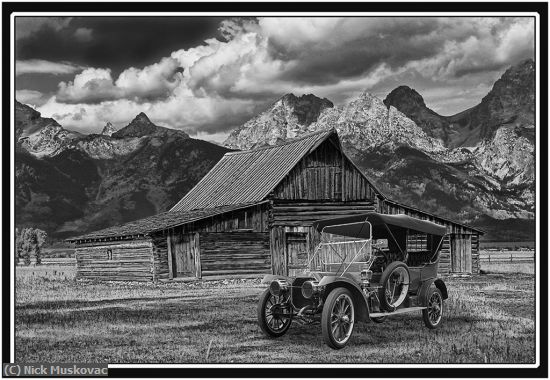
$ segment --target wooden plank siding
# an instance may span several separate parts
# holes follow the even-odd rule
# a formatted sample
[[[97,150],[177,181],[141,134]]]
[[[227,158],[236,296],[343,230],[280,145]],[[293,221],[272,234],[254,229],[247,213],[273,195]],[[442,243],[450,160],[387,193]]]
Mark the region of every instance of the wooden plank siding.
[[[153,245],[153,281],[164,280],[170,279],[169,271],[170,267],[168,260],[168,253],[167,234],[165,231],[151,236],[151,238]]]
[[[358,202],[308,202],[280,200],[274,200],[272,206],[270,224],[272,226],[311,226],[314,221],[328,218],[358,214],[374,211],[375,207],[374,202],[370,201]]]
[[[440,252],[439,266],[438,271],[441,274],[447,274],[451,272],[451,259],[450,236],[446,235],[443,240]]]
[[[150,281],[154,280],[153,266],[153,242],[149,239],[140,239],[121,242],[90,242],[77,246],[75,252],[77,264],[77,269],[76,278],[79,279],[85,278],[90,279],[109,280],[128,281]]]
[[[471,238],[472,240],[471,242],[472,246],[471,250],[472,260],[472,273],[477,274],[480,272],[480,268],[479,249],[479,234],[472,234]]]
[[[334,144],[338,143],[329,139],[308,155],[297,164],[273,191],[273,199],[302,200],[313,200],[317,201],[324,200],[341,201],[374,200],[376,196],[376,191],[357,168],[348,160]]]
[[[255,232],[268,232],[268,209],[269,205],[266,203],[247,208],[211,217],[195,222],[184,224],[173,229],[181,229],[182,233],[200,232],[224,232],[240,230],[249,230]]]
[[[265,232],[230,232],[226,233],[202,233],[200,236],[200,258],[202,269],[202,277],[225,275],[229,276],[234,275],[271,273],[271,262],[269,246],[269,233]]]

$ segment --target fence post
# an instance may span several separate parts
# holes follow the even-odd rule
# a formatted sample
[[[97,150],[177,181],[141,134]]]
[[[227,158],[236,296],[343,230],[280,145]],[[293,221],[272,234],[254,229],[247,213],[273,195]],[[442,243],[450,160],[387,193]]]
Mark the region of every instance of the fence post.
[[[510,261],[512,264],[513,260],[511,259],[513,259],[512,255],[513,255],[511,251],[510,256]]]
[[[489,264],[491,261],[491,256],[489,252],[488,259]]]

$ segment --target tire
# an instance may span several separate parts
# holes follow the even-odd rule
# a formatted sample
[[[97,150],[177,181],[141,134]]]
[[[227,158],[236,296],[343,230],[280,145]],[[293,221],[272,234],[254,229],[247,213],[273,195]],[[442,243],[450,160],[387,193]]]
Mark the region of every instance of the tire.
[[[355,307],[352,294],[347,288],[339,287],[330,292],[326,299],[323,308],[321,320],[323,339],[328,346],[334,349],[341,349],[347,344],[352,334],[355,322]]]
[[[260,297],[257,309],[257,313],[258,323],[261,329],[266,336],[275,338],[283,336],[288,330],[292,321],[292,317],[285,318],[280,316],[279,312],[282,311],[289,314],[291,313],[291,307],[288,303],[288,300],[284,300],[282,296],[274,296],[270,293],[269,288],[264,291]],[[274,316],[271,308],[282,303],[287,305],[282,307],[277,306],[277,311]]]
[[[407,265],[400,261],[395,261],[390,263],[383,272],[380,280],[379,299],[381,308],[389,312],[395,311],[406,300],[409,287],[410,275]]]
[[[433,329],[437,328],[441,323],[444,311],[443,298],[441,291],[435,286],[431,286],[427,292],[425,305],[427,306],[427,309],[423,309],[422,312],[423,319],[425,324],[427,328]]]

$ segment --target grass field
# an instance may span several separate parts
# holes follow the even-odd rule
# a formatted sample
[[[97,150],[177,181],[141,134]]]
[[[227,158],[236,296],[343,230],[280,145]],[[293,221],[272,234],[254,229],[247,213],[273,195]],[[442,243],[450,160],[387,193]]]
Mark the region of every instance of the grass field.
[[[440,329],[430,330],[424,327],[420,314],[395,316],[382,324],[357,324],[349,345],[341,351],[333,351],[323,344],[320,325],[306,326],[293,324],[286,336],[275,340],[264,338],[256,322],[256,303],[262,288],[257,280],[240,280],[192,283],[148,284],[74,282],[74,268],[49,266],[44,268],[18,267],[16,279],[16,362],[27,362],[193,363],[533,363],[535,359],[534,275],[524,263],[520,273],[501,264],[499,268],[491,268],[491,274],[462,278],[446,278],[450,297],[446,304],[446,316]]]

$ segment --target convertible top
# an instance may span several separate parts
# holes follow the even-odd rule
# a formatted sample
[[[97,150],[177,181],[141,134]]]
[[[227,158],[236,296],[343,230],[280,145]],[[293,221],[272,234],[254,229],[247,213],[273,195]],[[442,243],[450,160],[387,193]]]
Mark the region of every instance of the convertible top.
[[[390,215],[371,212],[370,213],[358,214],[350,216],[320,220],[313,223],[313,225],[319,232],[323,231],[328,233],[345,236],[360,238],[370,238],[370,232],[363,222],[369,222],[375,230],[386,225],[389,227],[397,227],[416,231],[433,235],[442,236],[446,235],[446,227],[427,221],[411,217],[404,214]]]

